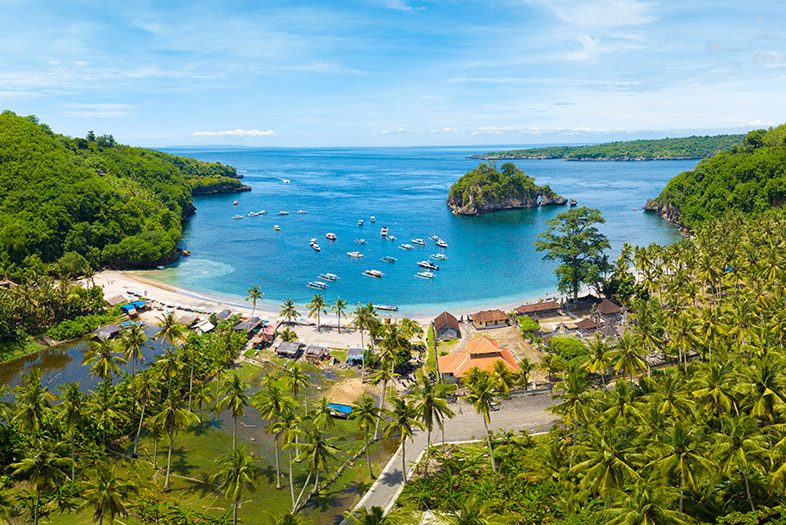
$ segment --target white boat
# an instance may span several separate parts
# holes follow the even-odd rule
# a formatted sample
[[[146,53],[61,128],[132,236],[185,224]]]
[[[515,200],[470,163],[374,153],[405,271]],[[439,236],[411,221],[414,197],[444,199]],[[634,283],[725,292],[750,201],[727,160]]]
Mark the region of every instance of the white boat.
[[[380,231],[380,235],[383,237],[387,237],[388,233],[388,229],[387,226],[383,226]]]
[[[237,220],[244,218],[243,217],[242,215],[241,215],[235,215],[231,218]]]
[[[307,212],[306,211],[301,209],[302,210],[297,210],[296,214],[307,214]]]
[[[289,212],[287,211],[279,211],[278,214],[280,216],[284,216],[289,215]]]
[[[392,235],[389,235],[387,238],[392,241],[395,241],[396,239],[396,237]]]
[[[335,281],[339,278],[336,274],[330,273],[323,273],[319,275],[319,278],[324,279],[330,281]]]
[[[422,260],[424,261],[418,261],[417,263],[420,267],[425,268],[431,270],[439,270],[439,266],[436,265],[426,260]]]
[[[360,220],[358,220],[357,225],[359,226],[363,226],[364,222],[362,219]]]
[[[381,278],[384,274],[381,271],[373,269],[368,269],[363,272],[364,276],[365,275],[377,278]]]
[[[365,239],[359,238],[361,239],[355,239],[354,243],[362,245],[366,244],[366,243]]]
[[[234,206],[237,206],[239,203],[238,199],[237,201],[236,199],[233,203]]]
[[[408,250],[412,250],[413,248],[413,246],[407,243],[403,243],[405,244],[401,244],[400,247],[402,249]]]
[[[425,279],[431,279],[436,276],[433,272],[427,271],[423,271],[421,272],[417,272],[416,276]]]
[[[333,233],[329,232],[325,234],[325,236],[328,240],[335,241],[336,239],[336,235]]]
[[[321,250],[321,249],[317,243],[312,243],[311,246],[315,251],[320,252]]]
[[[374,223],[376,220],[375,216],[370,216],[370,222]]]
[[[440,240],[440,237],[436,235],[433,235],[429,238],[434,241]]]
[[[317,281],[310,281],[306,286],[313,289],[323,290],[327,288],[327,284]]]
[[[279,225],[274,225],[274,230],[276,231],[280,231],[280,229]]]
[[[288,184],[292,181],[289,179],[282,179],[282,181],[284,184]]]
[[[255,211],[254,213],[253,211],[247,214],[248,217],[255,217],[257,215]]]
[[[436,253],[438,254],[431,254],[429,257],[434,260],[436,260],[443,261],[447,259],[447,257],[446,255],[441,253]]]
[[[380,304],[372,304],[373,308],[377,310],[392,311],[398,311],[398,307],[394,305]]]
[[[384,256],[379,259],[384,262],[392,263],[396,262],[397,259],[391,256]]]
[[[425,241],[423,239],[419,238],[414,238],[416,239],[412,239],[411,242],[418,245],[423,246],[425,245]]]
[[[267,213],[267,211],[265,210],[261,210],[256,213],[259,215],[266,215]]]
[[[316,244],[317,243],[317,239],[315,238],[311,238],[309,242],[310,245]]]
[[[351,252],[347,252],[347,255],[354,258],[362,258],[363,256],[363,254],[357,251],[353,251]]]
[[[447,248],[448,246],[448,245],[444,240],[440,239],[441,240],[436,241],[436,245],[439,247],[443,248]]]

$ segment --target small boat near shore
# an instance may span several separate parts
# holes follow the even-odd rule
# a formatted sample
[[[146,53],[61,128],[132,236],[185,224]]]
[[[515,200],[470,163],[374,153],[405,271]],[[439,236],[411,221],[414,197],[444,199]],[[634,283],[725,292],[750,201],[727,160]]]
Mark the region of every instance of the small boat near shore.
[[[422,246],[426,246],[424,245],[426,244],[424,240],[420,238],[416,238],[411,240],[412,243],[415,244]]]
[[[448,247],[448,245],[444,240],[440,239],[436,242],[437,247],[446,248]]]
[[[570,207],[574,207],[578,204],[577,203],[576,199],[571,198],[568,202]]]
[[[374,223],[376,220],[375,216],[371,215],[373,216],[370,216],[370,222]]]
[[[236,199],[233,203],[234,206],[237,206],[239,203],[238,199],[237,201]]]
[[[412,250],[414,247],[411,245],[407,243],[403,243],[405,244],[401,244],[400,247],[402,249],[408,250]]]
[[[432,254],[429,256],[432,260],[436,260],[441,261],[447,260],[447,256],[446,255],[441,253],[436,253],[438,254]]]
[[[319,290],[323,290],[327,288],[327,285],[318,281],[309,281],[306,286],[313,289]]]
[[[279,217],[280,216],[284,216],[289,215],[289,212],[287,211],[282,211],[284,210],[278,212]]]
[[[357,225],[359,226],[363,226],[364,222],[361,218],[360,220],[357,221]]]
[[[274,225],[274,230],[276,231],[280,231],[280,229],[279,225]]]
[[[381,271],[373,269],[368,269],[363,272],[364,275],[377,278],[381,278],[384,274]]]
[[[306,211],[301,209],[302,210],[297,210],[296,213],[300,215],[308,214],[307,213]]]
[[[353,240],[355,243],[360,245],[364,245],[366,244],[366,240],[361,238]]]
[[[391,256],[384,256],[380,258],[381,261],[391,263],[395,263],[397,259]]]
[[[335,281],[339,278],[336,274],[330,273],[323,273],[318,276],[320,279],[324,279],[330,281]]]
[[[321,250],[321,249],[317,243],[312,243],[311,246],[315,251],[320,252]]]
[[[435,277],[434,273],[430,271],[422,271],[416,273],[416,276],[423,279],[431,279]]]
[[[325,236],[326,238],[331,241],[335,241],[336,239],[336,235],[333,233],[329,232],[325,234]]]
[[[347,252],[347,255],[354,258],[362,258],[363,256],[363,254],[357,251],[350,251],[352,252]]]
[[[373,308],[377,310],[388,311],[398,311],[398,307],[394,305],[380,304],[372,304]]]
[[[240,215],[237,214],[233,216],[232,219],[236,220],[243,219],[243,217],[244,216]]]
[[[380,235],[383,237],[387,237],[388,233],[388,229],[387,226],[383,226],[380,231]]]
[[[429,238],[434,241],[440,240],[440,237],[437,235],[433,235]]]
[[[423,268],[425,268],[429,270],[439,270],[439,266],[436,265],[426,260],[422,260],[424,261],[419,261],[418,260],[417,265]]]
[[[395,241],[396,239],[396,237],[392,235],[390,235],[386,238],[391,241]]]

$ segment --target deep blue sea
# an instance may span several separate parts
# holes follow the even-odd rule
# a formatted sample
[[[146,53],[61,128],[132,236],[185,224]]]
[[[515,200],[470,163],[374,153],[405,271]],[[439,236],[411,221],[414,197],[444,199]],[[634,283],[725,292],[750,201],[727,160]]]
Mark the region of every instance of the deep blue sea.
[[[445,202],[450,185],[480,162],[466,157],[494,147],[454,147],[287,149],[199,148],[167,149],[173,153],[234,165],[254,190],[243,194],[195,197],[197,212],[186,227],[182,245],[194,255],[166,269],[147,275],[178,287],[233,297],[245,296],[247,288],[259,284],[271,309],[288,298],[305,304],[316,292],[305,285],[327,271],[340,277],[322,293],[332,303],[338,296],[349,301],[393,304],[409,315],[434,313],[446,308],[462,314],[482,307],[511,306],[528,299],[555,294],[554,264],[543,260],[532,244],[546,227],[545,221],[568,208],[557,206],[468,217],[453,216]],[[559,194],[600,210],[608,222],[602,226],[616,254],[624,241],[640,244],[673,242],[679,235],[672,226],[641,209],[647,198],[656,196],[671,177],[696,165],[694,161],[613,162],[572,162],[556,160],[524,160],[515,162],[539,184],[549,184]],[[417,278],[418,262],[441,250],[448,256],[432,280]],[[407,252],[398,246],[415,238],[424,238],[428,245]],[[428,237],[436,233],[450,245],[439,251]],[[380,280],[361,274],[368,268],[385,272]],[[381,238],[380,227],[387,226],[397,242]],[[309,240],[316,237],[322,251],[318,253],[309,247]],[[268,210],[266,216],[246,217],[249,211]],[[364,254],[363,259],[352,259],[347,252],[357,250]],[[386,254],[398,258],[394,264],[379,261]],[[324,238],[327,231],[337,234],[334,243]],[[280,210],[290,211],[290,216],[277,216]],[[365,246],[354,243],[363,237]]]

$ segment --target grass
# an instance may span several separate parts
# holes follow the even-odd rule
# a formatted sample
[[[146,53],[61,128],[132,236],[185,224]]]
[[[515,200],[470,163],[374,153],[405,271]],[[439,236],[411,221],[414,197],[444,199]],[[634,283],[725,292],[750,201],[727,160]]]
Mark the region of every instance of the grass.
[[[8,342],[0,342],[0,363],[4,363],[24,356],[36,353],[47,347],[37,342],[32,337],[28,337],[22,341]]]

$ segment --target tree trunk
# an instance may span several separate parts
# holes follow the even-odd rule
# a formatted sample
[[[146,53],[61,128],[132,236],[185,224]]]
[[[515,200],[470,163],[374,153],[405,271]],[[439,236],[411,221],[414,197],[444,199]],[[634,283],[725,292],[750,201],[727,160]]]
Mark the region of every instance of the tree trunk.
[[[190,360],[190,374],[189,383],[188,406],[188,411],[191,412],[192,408],[192,397],[193,387],[194,365],[193,356]]]
[[[279,450],[279,440],[277,435],[274,439],[275,462],[276,470],[276,488],[279,489],[281,488],[280,481],[280,477],[281,477],[280,473]]]
[[[312,493],[313,494],[317,494],[319,489],[319,469],[316,469],[315,476],[315,480],[314,489]]]
[[[490,433],[485,417],[483,419],[487,435],[487,442],[489,450],[491,462],[492,470],[496,473],[495,459],[494,461],[493,449],[491,440]]]
[[[369,472],[370,478],[373,479],[374,477],[372,466],[370,459],[370,458],[368,432],[367,430],[365,433],[365,451]]]
[[[293,509],[295,504],[294,484],[293,469],[293,461],[292,454],[291,450],[288,450],[289,460],[289,469],[288,467],[289,475],[289,481],[291,498]]]
[[[239,500],[236,499],[233,504],[233,525],[237,525],[238,523],[238,514]]]
[[[405,440],[401,440],[402,452],[402,472],[404,484],[408,483],[407,482],[407,470],[406,459],[405,444]]]
[[[170,484],[171,460],[173,445],[173,435],[174,429],[170,427],[169,436],[169,443],[167,459],[167,463],[165,481],[164,491],[168,492],[171,489]]]
[[[141,431],[146,407],[146,403],[143,403],[142,409],[138,426],[137,431],[135,435],[132,456],[136,457],[137,453],[138,441]]]
[[[380,422],[382,418],[382,411],[384,407],[385,398],[385,394],[387,389],[387,381],[383,381],[379,405],[380,417],[376,419],[373,439],[375,442],[378,438],[378,431]]]
[[[154,447],[154,455],[153,453],[154,459],[154,469],[157,469],[157,458],[158,454],[159,436],[157,435],[155,436]]]
[[[424,466],[424,477],[428,479],[428,468],[430,455],[431,439],[431,430],[427,428],[427,441],[426,456],[426,460]]]
[[[72,461],[71,472],[72,473],[71,478],[71,482],[75,484],[75,472],[76,470],[75,453],[74,432],[72,430],[71,437],[71,457]]]
[[[237,415],[233,416],[233,425],[232,446],[232,450],[236,450],[236,444],[237,424]]]
[[[34,525],[38,525],[39,521],[39,517],[40,495],[40,490],[37,486],[36,491],[36,493],[34,507]]]
[[[748,475],[745,469],[743,469],[742,472],[745,484],[747,498],[752,512],[755,512],[755,506],[751,495]]]

